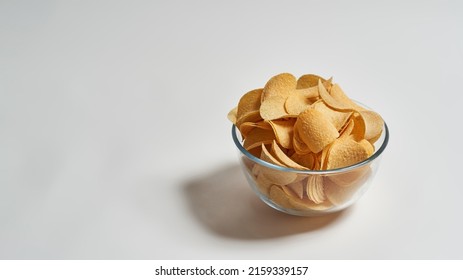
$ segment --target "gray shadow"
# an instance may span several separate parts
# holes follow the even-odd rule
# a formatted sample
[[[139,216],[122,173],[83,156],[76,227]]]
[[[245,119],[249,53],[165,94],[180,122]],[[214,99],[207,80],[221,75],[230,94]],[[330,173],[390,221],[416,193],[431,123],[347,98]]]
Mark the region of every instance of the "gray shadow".
[[[298,217],[279,212],[262,202],[251,189],[238,165],[227,165],[199,178],[193,179],[185,184],[184,190],[192,212],[199,222],[214,233],[231,238],[242,239],[269,239],[313,231],[329,226],[346,214],[347,210],[323,216],[313,217]]]

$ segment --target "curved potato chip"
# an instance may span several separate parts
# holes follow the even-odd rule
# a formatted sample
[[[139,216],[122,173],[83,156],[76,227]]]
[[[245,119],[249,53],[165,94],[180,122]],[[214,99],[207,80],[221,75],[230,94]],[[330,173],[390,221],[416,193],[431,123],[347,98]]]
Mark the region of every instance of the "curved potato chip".
[[[312,152],[317,153],[323,150],[326,146],[334,141],[339,135],[338,131],[335,127],[329,120],[325,118],[324,114],[314,108],[310,108],[300,114],[296,121],[295,128],[298,132],[301,139],[308,147]]]
[[[268,123],[264,121],[260,121],[256,123],[252,122],[245,122],[240,125],[239,129],[243,138],[246,138],[248,134],[251,130],[255,128],[259,128],[269,130],[273,129],[272,128],[269,123]]]
[[[362,117],[364,120],[366,129],[365,130],[365,134],[364,136],[366,140],[374,139],[375,138],[379,136],[377,135],[381,135],[384,123],[383,119],[382,118],[378,113],[368,110],[369,111],[361,111],[359,112]]]
[[[354,125],[351,131],[350,136],[351,134],[354,140],[359,141],[362,139],[364,139],[366,128],[365,120],[364,119],[358,112],[354,112],[352,116],[352,118]]]
[[[264,129],[256,127],[250,131],[249,131],[247,136],[244,141],[243,146],[248,151],[263,144],[271,144],[275,137],[273,130]]]
[[[290,201],[289,197],[287,195],[282,189],[280,186],[276,185],[272,185],[269,190],[269,197],[271,201],[272,201],[276,204],[284,208],[293,208],[289,201]]]
[[[307,198],[303,198],[305,199],[290,199],[289,202],[291,204],[292,208],[300,210],[309,210],[320,211],[327,210],[333,207],[333,204],[328,200],[327,199],[323,202],[319,204],[314,203],[314,202]]]
[[[323,84],[328,90],[331,88],[332,84],[332,77],[327,80],[317,75],[313,74],[307,74],[302,76],[297,80],[297,84],[296,88],[299,89],[315,87],[319,87],[318,86],[319,79]]]
[[[331,89],[330,92],[330,94],[333,98],[341,103],[345,104],[349,106],[354,110],[359,111],[365,110],[365,109],[357,104],[348,97],[341,88],[338,84],[334,84]]]
[[[315,157],[313,153],[309,153],[305,154],[294,153],[291,157],[292,160],[308,169],[313,169],[315,161]]]
[[[290,95],[296,88],[296,78],[292,74],[286,73],[282,73],[271,78],[266,84],[263,90],[261,101],[260,112],[261,117],[265,120],[272,120],[280,118],[288,114],[285,108],[285,104],[286,100]]]
[[[278,120],[268,121],[269,124],[273,130],[275,134],[275,136],[278,142],[283,147],[287,149],[291,149],[293,146],[293,135],[294,127],[296,120],[296,118],[290,118],[286,120]]]
[[[335,205],[341,205],[348,202],[356,195],[358,190],[360,190],[362,185],[367,181],[371,174],[371,170],[367,165],[367,168],[363,168],[359,170],[352,171],[345,174],[339,174],[335,176],[330,177],[325,183],[325,192],[327,199]]]
[[[362,140],[358,142],[364,148],[367,153],[368,157],[369,157],[374,154],[375,148],[368,140],[364,139],[362,139]]]
[[[304,170],[308,170],[305,167],[300,165],[294,161],[284,153],[276,142],[277,141],[273,141],[272,144],[271,149],[272,153],[275,157],[278,160],[282,163],[287,167],[297,169]]]
[[[318,175],[313,175],[308,177],[306,188],[306,193],[308,198],[316,204],[319,204],[326,200],[326,197],[324,192],[324,188],[323,177],[322,177]]]
[[[281,171],[267,167],[261,166],[260,171],[261,174],[274,183],[278,185],[286,185],[295,181],[297,177],[297,173]],[[262,150],[261,159],[270,163],[277,165],[284,166],[280,161],[273,157],[266,147],[262,143]]]
[[[319,166],[319,170],[323,170],[326,169],[327,159],[331,146],[331,144],[324,148],[319,156],[319,160],[320,164]]]
[[[311,106],[315,109],[321,112],[331,121],[338,131],[345,125],[352,113],[350,112],[343,112],[334,110],[329,107],[323,102],[316,102]]]
[[[299,114],[308,108],[309,108],[312,103],[310,99],[305,97],[301,94],[300,94],[296,91],[295,91],[286,99],[285,104],[285,110],[290,114],[298,115]]]
[[[237,107],[233,108],[228,114],[227,117],[232,123],[236,125],[237,117]]]
[[[254,111],[245,114],[239,118],[237,120],[235,124],[239,129],[243,123],[248,122],[252,122],[256,123],[257,122],[262,121],[262,119],[259,111]]]
[[[237,109],[237,119],[248,113],[256,111],[259,111],[260,106],[261,102],[261,98],[263,90],[264,89],[261,88],[250,91],[243,95],[239,101]]]
[[[322,100],[330,107],[339,111],[345,111],[343,112],[349,111],[353,111],[353,109],[351,105],[347,103],[345,103],[336,99],[330,95],[325,87],[320,80],[318,84],[319,89],[319,93]]]
[[[344,137],[338,139],[334,142],[330,148],[326,162],[326,169],[333,169],[345,167],[355,164],[364,160],[369,157],[368,152],[363,145],[360,144],[353,139],[349,137]]]
[[[304,74],[306,75],[302,75],[297,81],[297,88],[299,89],[304,88],[308,88],[313,87],[318,85],[318,81],[321,80],[322,82],[326,82],[326,79],[314,74]]]
[[[296,198],[303,199],[305,186],[302,179],[301,181],[294,182],[285,186],[282,187],[283,191],[290,197]]]
[[[293,131],[293,147],[297,154],[306,154],[311,153],[311,150],[309,148],[303,141],[300,137],[298,131],[296,126]]]
[[[354,121],[353,119],[349,119],[346,123],[344,127],[340,129],[340,134],[339,138],[343,137],[347,137],[348,136],[352,133],[354,126]]]
[[[359,186],[363,184],[367,180],[371,174],[371,169],[369,165],[366,165],[343,173],[331,174],[325,178],[325,182],[330,181],[342,188],[345,187],[350,187],[354,185]]]

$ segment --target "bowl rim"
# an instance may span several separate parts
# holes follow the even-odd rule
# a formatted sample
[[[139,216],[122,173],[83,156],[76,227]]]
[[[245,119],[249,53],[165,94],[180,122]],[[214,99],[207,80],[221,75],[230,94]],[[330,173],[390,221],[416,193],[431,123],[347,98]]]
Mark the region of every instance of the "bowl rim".
[[[232,137],[235,144],[241,153],[254,162],[269,168],[281,171],[287,172],[291,172],[303,174],[321,175],[326,174],[331,174],[347,172],[368,164],[378,158],[383,152],[388,144],[389,140],[389,130],[385,120],[383,126],[384,139],[379,149],[376,150],[375,153],[368,158],[362,161],[352,165],[344,167],[334,169],[324,170],[303,170],[291,168],[273,164],[256,157],[244,148],[237,136],[237,128],[235,124],[232,125]]]

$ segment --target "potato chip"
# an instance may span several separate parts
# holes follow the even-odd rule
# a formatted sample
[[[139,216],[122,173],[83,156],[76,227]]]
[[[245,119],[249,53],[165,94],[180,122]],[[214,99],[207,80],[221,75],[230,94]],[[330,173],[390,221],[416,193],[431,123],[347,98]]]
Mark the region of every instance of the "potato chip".
[[[320,80],[318,84],[319,89],[319,93],[322,100],[330,107],[339,111],[344,111],[344,112],[348,111],[352,111],[354,110],[350,103],[347,103],[336,99],[330,95],[325,87]]]
[[[346,123],[343,128],[341,128],[340,134],[339,138],[344,137],[348,137],[352,133],[354,126],[355,123],[353,119],[349,119]]]
[[[257,127],[248,132],[247,136],[244,141],[243,146],[246,150],[250,150],[263,144],[271,144],[275,137],[273,130],[264,129]]]
[[[362,139],[362,140],[358,142],[365,150],[367,153],[368,157],[369,157],[374,154],[375,148],[368,140],[364,139]]]
[[[320,79],[322,82],[326,82],[327,81],[323,78],[317,75],[313,74],[306,74],[299,77],[299,79],[297,81],[297,89],[315,87],[313,86],[318,86],[318,83]]]
[[[227,116],[228,119],[234,124],[236,124],[237,118],[237,107],[236,107],[231,110],[230,111]]]
[[[329,107],[323,102],[316,102],[311,106],[315,109],[319,111],[325,115],[325,118],[329,119],[338,131],[345,125],[352,113],[350,112],[343,112],[334,110]]]
[[[293,208],[289,201],[290,201],[289,197],[287,195],[280,186],[276,185],[272,185],[269,190],[269,197],[271,201],[280,206],[284,208]]]
[[[361,116],[364,120],[366,129],[365,128],[365,133],[364,137],[366,140],[370,140],[376,138],[380,135],[381,135],[384,123],[384,122],[381,116],[375,112],[371,111],[367,110],[369,111],[361,111],[359,112]]]
[[[259,111],[260,108],[263,89],[261,88],[250,91],[243,95],[239,101],[237,109],[237,119],[238,119],[247,114],[251,112]]]
[[[315,203],[311,200],[307,198],[303,198],[305,199],[288,199],[292,209],[293,208],[298,210],[302,210],[306,211],[309,210],[318,211],[322,211],[327,210],[333,207],[333,205],[327,198],[324,202],[317,204]]]
[[[256,123],[257,122],[262,121],[262,119],[259,111],[254,111],[245,114],[239,118],[238,117],[235,124],[239,129],[243,123],[248,122],[252,122]]]
[[[291,157],[291,159],[300,165],[301,165],[309,169],[313,169],[315,161],[315,155],[312,153],[303,154],[299,153],[294,153]]]
[[[333,176],[328,177],[325,181],[325,192],[327,199],[335,205],[341,205],[349,202],[357,193],[360,188],[371,175],[371,170],[368,165],[363,167],[352,171],[347,172],[343,174],[337,174]]]
[[[312,103],[311,99],[301,94],[297,91],[293,91],[288,97],[285,102],[285,109],[288,113],[289,114],[298,115],[310,107]]]
[[[275,184],[274,183],[271,179],[268,178],[262,173],[259,171],[262,169],[260,166],[256,169],[259,170],[258,175],[257,173],[255,181],[257,185],[257,186],[261,192],[267,195],[269,194],[270,187]]]
[[[286,194],[288,194],[288,196],[295,198],[303,199],[304,195],[305,185],[303,180],[298,180],[300,181],[293,182],[287,185],[282,187]]]
[[[281,171],[267,167],[261,166],[260,173],[273,182],[278,185],[286,185],[295,181],[297,177],[297,173]],[[271,154],[262,143],[262,150],[261,159],[270,163],[281,166],[285,165],[271,155]]]
[[[307,197],[316,204],[319,204],[325,201],[326,197],[324,191],[324,184],[323,177],[322,177],[318,175],[310,175],[312,176],[308,176],[308,178],[306,188]]]
[[[302,139],[300,139],[299,133],[297,129],[294,129],[293,132],[293,147],[297,154],[306,154],[311,153],[311,151],[308,146],[304,143]]]
[[[334,99],[343,104],[345,104],[354,110],[358,111],[362,111],[365,110],[365,109],[357,104],[348,97],[347,96],[338,84],[334,84],[331,89],[330,92],[330,94]]]
[[[369,157],[368,152],[363,145],[360,144],[350,137],[344,137],[336,140],[330,147],[326,161],[326,169],[333,169],[350,166],[366,159]]]
[[[293,146],[293,137],[294,125],[296,121],[296,118],[287,118],[289,119],[281,120],[276,120],[268,121],[269,124],[273,130],[278,143],[283,147],[287,149],[291,149]]]
[[[273,141],[271,147],[272,155],[274,155],[277,160],[287,167],[297,169],[303,170],[307,170],[308,169],[300,165],[294,161],[283,152],[279,146],[276,141]]]
[[[268,123],[264,121],[261,121],[257,122],[245,122],[240,125],[239,129],[244,139],[245,138],[246,138],[249,132],[255,128],[260,128],[266,130],[272,130],[272,128],[269,123]]]
[[[338,131],[334,125],[326,118],[324,114],[313,108],[309,108],[298,116],[294,129],[298,131],[298,135],[301,139],[308,147],[312,152],[317,153],[323,150],[326,146],[334,141],[339,135]]]
[[[368,179],[371,174],[371,170],[370,166],[366,165],[352,170],[340,173],[331,174],[325,178],[325,182],[330,181],[340,187],[350,187],[354,185],[360,186]],[[325,185],[325,191],[326,189],[326,183]]]
[[[354,140],[359,141],[365,137],[366,126],[364,118],[357,112],[354,112],[351,118],[354,124],[350,134],[353,138]]]
[[[292,75],[288,73],[284,73],[275,76],[270,79],[265,86],[263,90],[261,101],[260,112],[261,117],[265,120],[272,120],[280,118],[288,114],[285,108],[285,104],[286,100],[296,88],[296,78]]]

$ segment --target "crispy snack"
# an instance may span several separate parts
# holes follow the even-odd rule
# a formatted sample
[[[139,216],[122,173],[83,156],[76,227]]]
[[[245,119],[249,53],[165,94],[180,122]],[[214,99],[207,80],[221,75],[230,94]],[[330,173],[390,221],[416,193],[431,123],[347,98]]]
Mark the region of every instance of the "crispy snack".
[[[375,143],[382,134],[384,123],[380,115],[359,105],[348,97],[338,84],[332,84],[332,78],[326,79],[314,74],[307,74],[298,78],[288,73],[282,73],[271,78],[263,87],[249,91],[240,98],[238,105],[229,112],[228,118],[240,131],[243,138],[243,147],[255,156],[269,163],[287,168],[304,171],[309,170],[328,170],[341,168],[353,165],[369,158],[375,153]],[[282,207],[300,210],[325,210],[345,204],[352,198],[363,183],[369,178],[371,173],[370,166],[366,165],[345,172],[323,175],[289,172],[257,164],[250,161],[247,165],[259,189],[264,193],[276,204]]]

